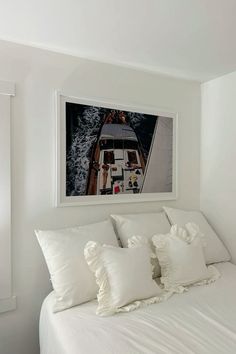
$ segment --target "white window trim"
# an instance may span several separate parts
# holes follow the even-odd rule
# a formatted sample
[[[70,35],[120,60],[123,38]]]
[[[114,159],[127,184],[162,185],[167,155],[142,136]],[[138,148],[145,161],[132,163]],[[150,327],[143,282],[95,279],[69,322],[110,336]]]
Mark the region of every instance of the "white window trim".
[[[16,309],[16,296],[12,296],[12,273],[11,250],[11,151],[10,147],[11,123],[11,96],[15,96],[15,84],[11,82],[0,81],[0,98],[1,102],[0,111],[0,130],[3,132],[0,140],[0,156],[4,157],[3,163],[1,163],[2,167],[2,178],[0,187],[0,191],[2,187],[2,193],[3,197],[0,202],[0,222],[2,217],[2,225],[0,225],[0,262],[3,262],[0,267],[0,313]]]

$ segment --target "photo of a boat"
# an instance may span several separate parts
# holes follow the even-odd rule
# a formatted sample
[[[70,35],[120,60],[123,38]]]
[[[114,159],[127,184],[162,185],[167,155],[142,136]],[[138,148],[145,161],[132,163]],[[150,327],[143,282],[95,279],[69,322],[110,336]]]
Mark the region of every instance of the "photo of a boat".
[[[88,180],[87,195],[125,194],[130,193],[140,193],[143,185],[145,172],[145,160],[142,151],[142,147],[134,130],[126,121],[125,113],[121,112],[116,120],[115,117],[115,112],[111,112],[104,120],[104,124],[102,126],[96,143],[94,147]]]
[[[81,196],[122,195],[128,195],[154,193],[172,193],[173,181],[173,118],[127,110],[68,102],[66,106],[66,196],[71,197]]]

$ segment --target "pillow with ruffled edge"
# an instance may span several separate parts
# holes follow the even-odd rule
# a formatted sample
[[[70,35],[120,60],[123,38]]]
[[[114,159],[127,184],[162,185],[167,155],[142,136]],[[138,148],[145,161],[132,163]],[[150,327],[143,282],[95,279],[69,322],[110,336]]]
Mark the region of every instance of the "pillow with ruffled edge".
[[[148,247],[122,248],[118,248],[105,245],[102,246],[95,242],[91,241],[86,244],[84,251],[85,258],[90,268],[95,275],[99,290],[97,295],[98,303],[96,314],[103,316],[107,316],[112,315],[118,312],[128,312],[136,309],[143,305],[147,305],[160,302],[169,298],[172,293],[164,291],[160,288],[152,278],[152,269],[150,261],[150,255]]]
[[[128,248],[138,247],[142,246],[146,246],[148,247],[150,251],[150,255],[153,273],[153,279],[155,279],[161,276],[161,269],[152,239],[146,238],[148,237],[137,235],[135,235],[128,239]],[[199,227],[195,224],[193,223],[189,223],[185,225],[186,230],[190,233],[185,237],[192,237],[196,234],[198,234],[201,238],[202,245],[205,247],[206,243],[204,235],[200,232]]]
[[[128,247],[131,248],[135,247],[146,246],[148,247],[150,251],[150,255],[153,273],[153,279],[155,279],[161,276],[161,270],[160,266],[152,239],[146,238],[148,237],[137,235],[135,235],[128,239]],[[198,234],[201,238],[202,245],[205,247],[206,245],[205,238],[204,236],[199,229],[199,228],[196,224],[192,223],[189,223],[185,225],[186,230],[189,232],[189,236],[187,235],[186,237],[192,237],[196,234]]]
[[[197,226],[191,222],[185,225],[185,229],[181,228],[176,225],[172,226],[169,234],[163,235],[155,235],[152,239],[161,268],[162,277],[160,281],[164,284],[164,288],[168,291],[184,292],[190,285],[199,285],[208,284],[213,282],[220,277],[220,274],[214,266],[206,266],[206,263],[203,250],[205,243],[204,237]]]

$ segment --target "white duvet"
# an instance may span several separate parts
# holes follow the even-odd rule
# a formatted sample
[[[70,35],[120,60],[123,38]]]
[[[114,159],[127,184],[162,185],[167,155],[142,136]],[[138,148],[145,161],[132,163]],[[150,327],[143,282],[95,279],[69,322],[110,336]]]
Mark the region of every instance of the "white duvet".
[[[52,313],[53,293],[49,294],[42,306],[40,322],[40,336],[41,354],[157,354],[161,353],[170,354],[202,354],[206,353],[217,354],[236,354],[236,266],[228,262],[217,265],[222,277],[213,284],[189,288],[188,292],[174,295],[164,303],[154,304],[129,313],[118,314],[110,317],[100,317],[95,314],[97,303],[93,301],[56,314]]]

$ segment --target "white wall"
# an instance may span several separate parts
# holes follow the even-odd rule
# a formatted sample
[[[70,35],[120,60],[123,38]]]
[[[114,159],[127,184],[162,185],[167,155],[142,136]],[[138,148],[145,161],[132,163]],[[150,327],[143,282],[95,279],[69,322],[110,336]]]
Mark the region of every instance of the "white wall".
[[[57,228],[104,219],[109,213],[152,211],[159,210],[163,203],[154,203],[58,208],[53,208],[54,188],[54,106],[53,95],[56,88],[78,96],[95,96],[121,102],[125,104],[151,105],[163,110],[179,112],[179,199],[165,204],[189,208],[199,208],[200,108],[200,84],[188,81],[184,81],[123,68],[103,64],[7,43],[0,41],[0,79],[16,81],[16,96],[13,103],[12,116],[12,210],[13,223],[12,227],[13,257],[13,288],[18,300],[18,310],[0,315],[0,354],[38,354],[38,319],[40,307],[43,299],[50,290],[47,269],[33,231],[36,228]]]
[[[233,262],[236,263],[236,226],[235,217],[236,185],[236,72],[235,72],[209,82],[202,85],[202,111],[201,134],[201,199],[200,204],[203,211],[224,242],[231,253]]]

